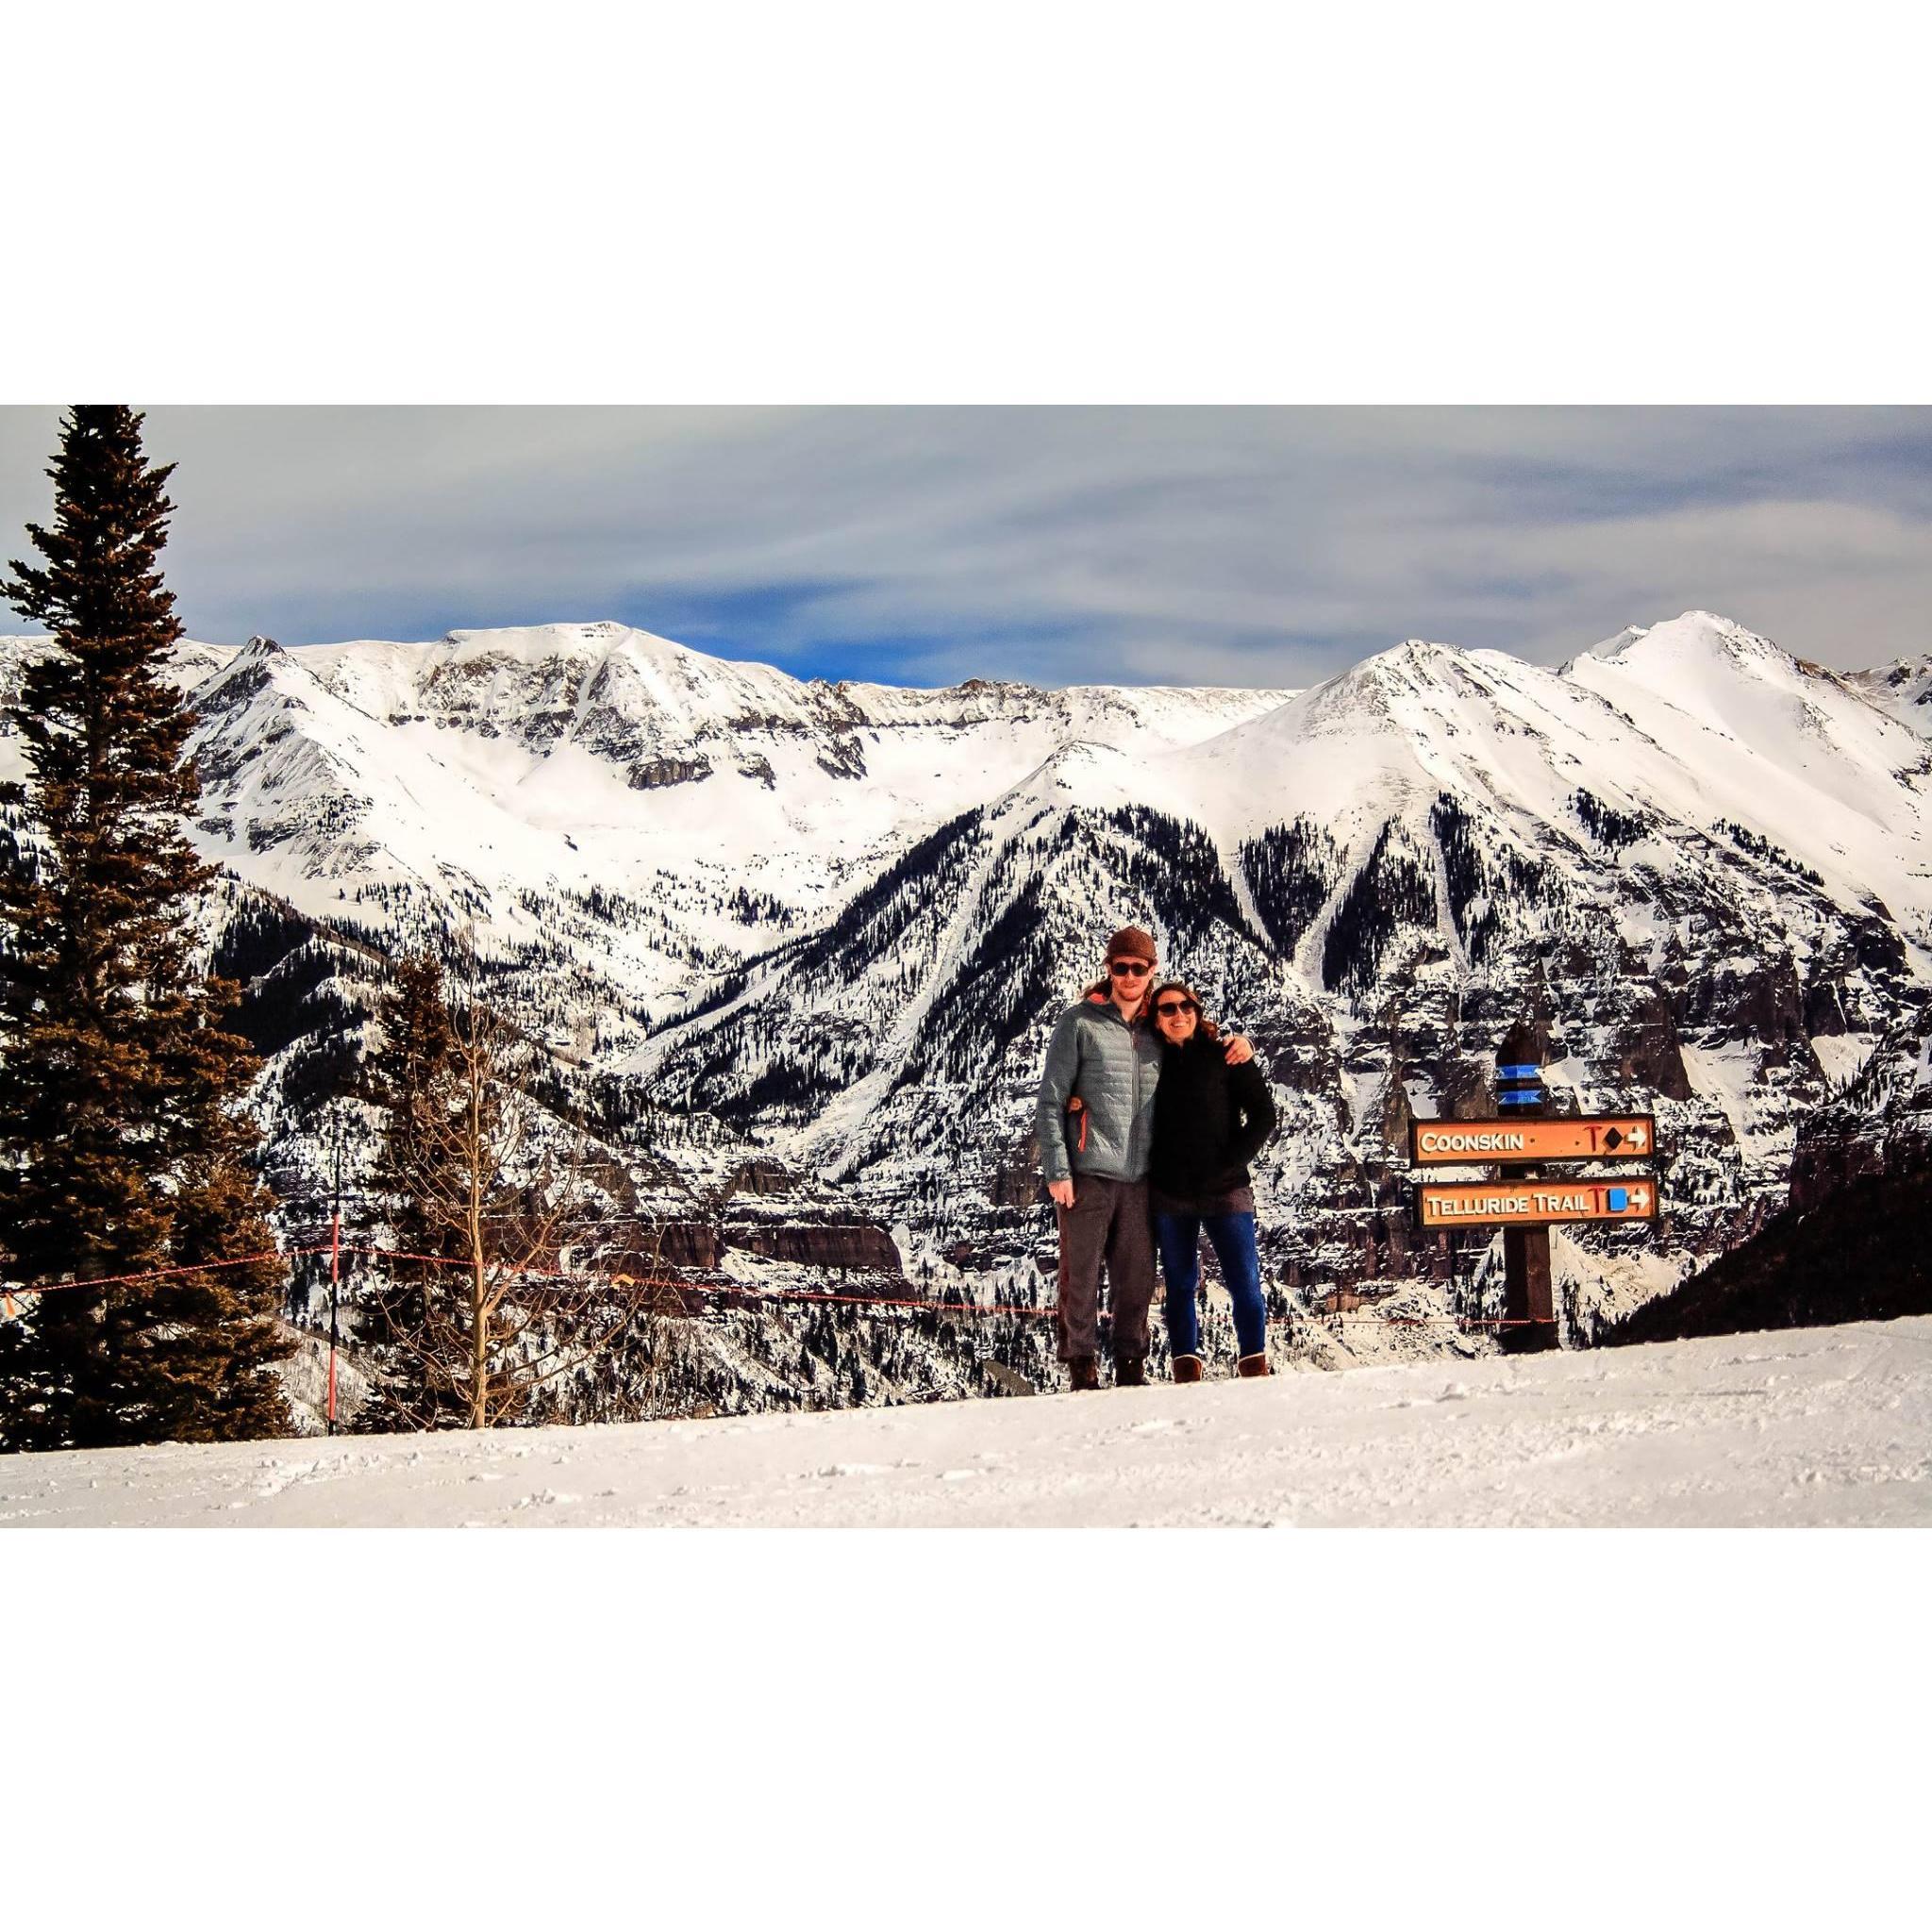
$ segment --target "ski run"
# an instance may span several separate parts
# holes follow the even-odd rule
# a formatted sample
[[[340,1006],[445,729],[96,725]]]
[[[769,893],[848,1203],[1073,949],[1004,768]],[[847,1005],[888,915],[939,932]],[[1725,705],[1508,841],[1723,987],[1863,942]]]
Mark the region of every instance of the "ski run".
[[[350,1526],[1757,1526],[1932,1524],[1932,1317],[1540,1357],[1485,1358],[1040,1398],[622,1425],[133,1449],[16,1457],[0,1465],[0,1525]]]

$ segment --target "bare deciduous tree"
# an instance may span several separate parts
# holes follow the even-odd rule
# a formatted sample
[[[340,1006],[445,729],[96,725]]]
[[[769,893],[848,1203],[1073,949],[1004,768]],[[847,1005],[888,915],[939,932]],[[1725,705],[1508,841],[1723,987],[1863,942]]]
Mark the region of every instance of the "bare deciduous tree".
[[[662,1228],[630,1217],[614,1218],[586,1136],[564,1126],[530,1095],[535,1043],[477,997],[474,966],[464,998],[446,1000],[434,966],[415,960],[402,979],[410,998],[440,1003],[434,1051],[397,1074],[384,1101],[391,1113],[384,1167],[399,1231],[421,1247],[396,1265],[396,1278],[370,1290],[372,1357],[379,1390],[371,1419],[410,1425],[487,1427],[525,1420],[550,1389],[678,1310],[679,1296],[661,1270]]]

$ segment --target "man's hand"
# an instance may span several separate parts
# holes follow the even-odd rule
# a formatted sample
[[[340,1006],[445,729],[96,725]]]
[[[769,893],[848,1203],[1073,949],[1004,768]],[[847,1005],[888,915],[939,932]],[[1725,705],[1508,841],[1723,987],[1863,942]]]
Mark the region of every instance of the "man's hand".
[[[1230,1037],[1224,1058],[1228,1065],[1243,1064],[1254,1058],[1254,1051],[1251,1044],[1244,1036],[1237,1034]]]
[[[1070,1178],[1053,1181],[1047,1185],[1051,1199],[1061,1208],[1072,1209],[1074,1204],[1074,1182]]]

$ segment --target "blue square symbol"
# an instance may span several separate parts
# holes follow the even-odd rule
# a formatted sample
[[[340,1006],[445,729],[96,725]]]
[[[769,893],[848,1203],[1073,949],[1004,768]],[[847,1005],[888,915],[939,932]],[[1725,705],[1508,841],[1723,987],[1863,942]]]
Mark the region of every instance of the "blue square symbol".
[[[1626,1211],[1628,1205],[1628,1193],[1626,1189],[1619,1187],[1608,1190],[1608,1206],[1611,1212],[1621,1213]]]

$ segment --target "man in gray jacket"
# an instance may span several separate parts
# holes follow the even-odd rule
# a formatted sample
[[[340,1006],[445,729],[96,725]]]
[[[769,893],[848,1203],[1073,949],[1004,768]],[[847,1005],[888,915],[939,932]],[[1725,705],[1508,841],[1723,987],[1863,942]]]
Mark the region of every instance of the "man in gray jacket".
[[[1145,1020],[1146,994],[1158,958],[1152,936],[1130,925],[1114,934],[1107,948],[1107,992],[1092,991],[1060,1015],[1050,1037],[1037,1104],[1036,1127],[1043,1175],[1057,1209],[1059,1241],[1057,1324],[1058,1350],[1075,1390],[1097,1389],[1099,1275],[1104,1262],[1112,1296],[1117,1387],[1144,1384],[1149,1311],[1157,1285],[1147,1188],[1162,1045]],[[1234,1064],[1253,1057],[1247,1041],[1235,1035],[1226,1056]]]

